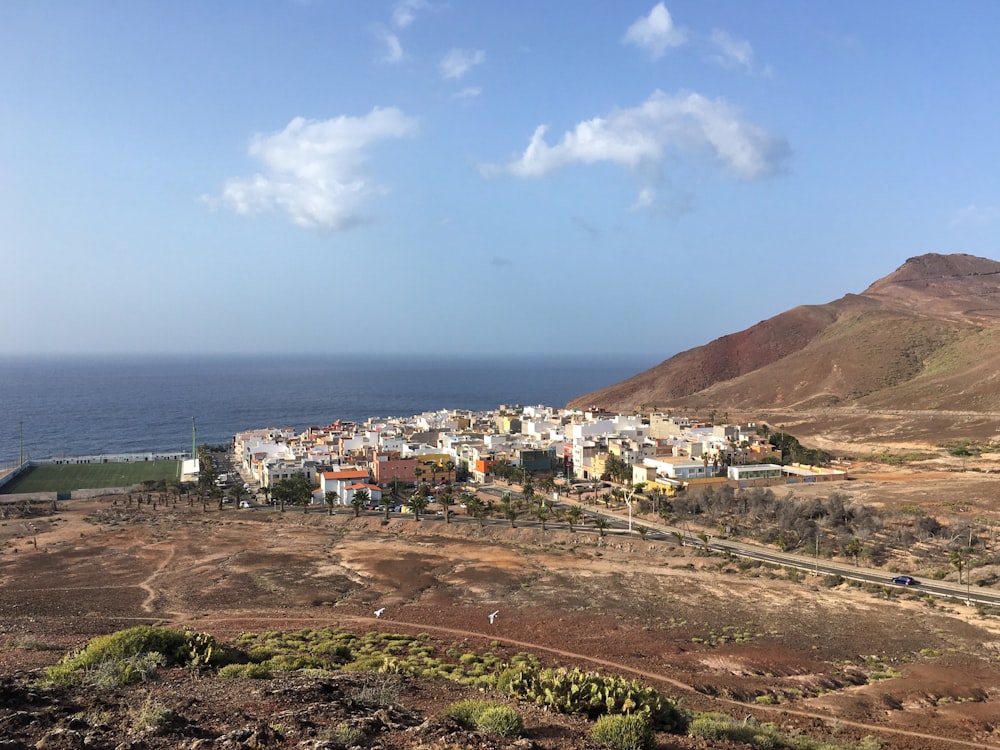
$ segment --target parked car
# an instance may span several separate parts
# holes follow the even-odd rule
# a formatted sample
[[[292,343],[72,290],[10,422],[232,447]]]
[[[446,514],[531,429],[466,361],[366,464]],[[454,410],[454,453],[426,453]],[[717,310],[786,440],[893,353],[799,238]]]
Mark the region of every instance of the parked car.
[[[891,582],[895,584],[904,585],[910,586],[919,584],[919,581],[910,576],[902,575],[904,576],[897,576],[892,578]]]

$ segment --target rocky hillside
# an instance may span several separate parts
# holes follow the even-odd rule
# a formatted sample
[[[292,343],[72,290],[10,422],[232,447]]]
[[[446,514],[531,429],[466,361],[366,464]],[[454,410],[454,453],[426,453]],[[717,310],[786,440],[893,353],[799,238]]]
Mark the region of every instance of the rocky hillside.
[[[907,260],[898,270],[872,284],[862,294],[850,294],[827,304],[797,307],[744,330],[681,353],[625,381],[575,399],[569,406],[586,408],[593,405],[621,411],[649,408],[802,409],[830,406],[915,410],[1000,411],[1000,262],[961,254],[928,254]]]

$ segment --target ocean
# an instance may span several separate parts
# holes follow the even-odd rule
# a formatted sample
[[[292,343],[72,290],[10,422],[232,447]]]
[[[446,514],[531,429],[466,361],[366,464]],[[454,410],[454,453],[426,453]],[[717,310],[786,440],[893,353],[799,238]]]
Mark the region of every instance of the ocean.
[[[30,458],[127,452],[190,450],[193,417],[199,445],[228,443],[236,432],[255,428],[324,426],[336,420],[362,421],[370,417],[405,416],[442,409],[492,410],[503,404],[563,406],[576,397],[627,378],[658,363],[651,357],[461,357],[224,355],[215,356],[118,356],[0,357],[0,463],[18,458],[21,444]]]

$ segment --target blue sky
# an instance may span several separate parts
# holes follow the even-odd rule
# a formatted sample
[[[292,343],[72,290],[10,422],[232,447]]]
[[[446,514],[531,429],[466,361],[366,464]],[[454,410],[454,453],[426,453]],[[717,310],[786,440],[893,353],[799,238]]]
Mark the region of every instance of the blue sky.
[[[284,0],[233,2],[101,2],[13,0],[0,5],[0,239],[7,313],[0,353],[118,352],[637,353],[656,361],[802,304],[820,304],[863,289],[916,254],[953,251],[1000,259],[1000,101],[999,2],[652,2]]]

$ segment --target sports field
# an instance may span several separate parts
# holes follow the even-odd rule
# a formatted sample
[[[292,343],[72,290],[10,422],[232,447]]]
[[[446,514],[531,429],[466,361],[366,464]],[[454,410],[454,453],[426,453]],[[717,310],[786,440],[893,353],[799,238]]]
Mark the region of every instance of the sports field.
[[[69,493],[74,490],[130,486],[149,480],[153,481],[177,479],[180,475],[180,463],[175,461],[149,461],[149,462],[66,465],[44,464],[32,467],[1,489],[0,494],[43,492]]]

